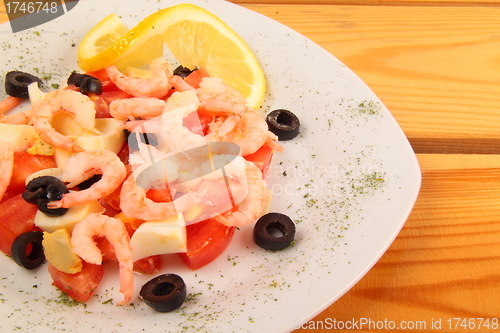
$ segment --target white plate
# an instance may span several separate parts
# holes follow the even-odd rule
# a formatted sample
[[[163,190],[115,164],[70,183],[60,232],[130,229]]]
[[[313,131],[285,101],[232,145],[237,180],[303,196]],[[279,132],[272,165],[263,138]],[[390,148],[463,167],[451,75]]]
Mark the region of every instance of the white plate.
[[[127,332],[203,331],[224,332],[283,332],[290,331],[320,312],[351,288],[376,262],[395,238],[410,213],[419,191],[421,176],[416,158],[405,136],[390,113],[370,89],[351,71],[333,56],[303,36],[272,20],[233,4],[216,1],[191,1],[218,15],[246,40],[261,62],[268,79],[268,94],[263,109],[288,108],[301,118],[301,133],[296,139],[283,143],[285,151],[275,156],[267,178],[274,195],[271,210],[286,213],[297,223],[296,244],[282,252],[270,253],[258,248],[251,239],[252,226],[239,229],[229,248],[213,263],[197,271],[190,271],[174,256],[165,257],[164,270],[177,273],[185,279],[191,298],[178,312],[163,314],[155,313],[136,298],[133,306],[119,307],[115,301],[121,300],[115,266],[107,266],[105,276],[94,297],[86,306],[70,307],[57,303],[59,292],[53,287],[45,265],[33,272],[24,271],[5,256],[0,257],[0,331],[44,332],[48,331]],[[76,68],[76,46],[87,31],[111,12],[118,13],[130,28],[155,10],[174,5],[179,1],[86,0],[55,21],[12,35],[8,22],[0,26],[1,86],[5,72],[16,69],[52,76],[48,83],[58,83]],[[136,294],[150,276],[136,276]],[[112,298],[115,305],[104,302]]]

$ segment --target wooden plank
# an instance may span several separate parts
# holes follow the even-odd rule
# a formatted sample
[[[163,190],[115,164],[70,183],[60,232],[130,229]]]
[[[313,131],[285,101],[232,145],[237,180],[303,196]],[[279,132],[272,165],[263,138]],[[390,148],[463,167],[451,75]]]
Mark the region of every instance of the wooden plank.
[[[367,275],[338,301],[314,319],[325,323],[333,319],[346,322],[352,320],[370,319],[374,321],[393,321],[397,324],[403,321],[419,321],[427,324],[426,328],[412,329],[411,332],[429,332],[433,321],[442,320],[442,332],[469,332],[459,325],[458,329],[450,329],[448,320],[454,318],[491,318],[500,318],[500,241],[500,155],[418,155],[423,177],[421,192],[412,213],[399,235],[385,254]],[[481,328],[476,331],[487,332],[486,327]],[[452,319],[451,326],[457,323]],[[366,325],[362,331],[368,331]]]
[[[500,153],[500,124],[500,87],[498,79],[500,75],[500,8],[425,7],[329,6],[324,5],[310,6],[292,5],[286,6],[246,5],[251,9],[270,17],[303,34],[319,44],[349,67],[374,90],[393,114],[418,152],[447,152],[451,147],[455,152]]]
[[[500,7],[431,7],[300,5],[263,5],[247,4],[245,6],[279,21],[312,39],[342,61],[366,82],[382,100],[393,114],[409,138],[416,151],[422,153],[500,153],[500,102],[499,67],[500,51]]]

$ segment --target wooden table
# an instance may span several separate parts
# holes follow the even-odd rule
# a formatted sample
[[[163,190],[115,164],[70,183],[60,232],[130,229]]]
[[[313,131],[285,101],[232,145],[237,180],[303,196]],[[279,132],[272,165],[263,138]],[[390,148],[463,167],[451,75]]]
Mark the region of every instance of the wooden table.
[[[315,41],[347,65],[370,86],[385,104],[400,124],[417,154],[423,174],[422,188],[415,207],[400,234],[386,253],[367,275],[338,301],[307,324],[311,327],[334,322],[338,325],[371,321],[371,329],[366,325],[359,331],[380,331],[392,325],[407,325],[407,332],[429,332],[441,322],[440,332],[500,332],[500,323],[492,318],[500,318],[500,1],[490,0],[395,1],[361,0],[236,0],[243,6],[277,20]],[[4,5],[0,2],[0,22],[7,21]],[[483,327],[479,328],[480,318],[484,318]],[[489,328],[484,326],[489,317]]]

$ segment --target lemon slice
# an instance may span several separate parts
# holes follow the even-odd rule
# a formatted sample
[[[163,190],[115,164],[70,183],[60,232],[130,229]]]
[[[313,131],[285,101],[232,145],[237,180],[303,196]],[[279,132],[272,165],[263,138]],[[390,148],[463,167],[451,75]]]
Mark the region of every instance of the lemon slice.
[[[117,27],[116,22],[106,18],[88,33],[79,49],[79,65],[84,71],[97,70],[115,63],[121,69],[130,66],[139,67],[163,53],[158,54],[159,44],[161,40],[166,44],[173,55],[182,65],[191,69],[198,67],[204,67],[211,76],[221,78],[226,84],[235,88],[246,98],[249,106],[253,108],[259,108],[265,95],[266,81],[262,69],[252,51],[239,35],[215,15],[200,7],[190,4],[181,4],[171,7],[165,8],[150,15],[108,47],[95,54],[97,48],[94,41],[99,40],[98,36],[110,35],[111,28]],[[93,34],[97,36],[89,38]],[[81,52],[82,48],[87,52]]]
[[[127,33],[128,30],[117,15],[111,14],[105,18],[90,31],[89,31],[80,44],[78,50],[78,62],[81,69],[87,71],[96,70],[102,68],[101,64],[116,60],[117,59],[103,59],[103,56],[107,53],[103,51],[113,46],[117,40]]]
[[[128,52],[126,57],[122,54],[128,49],[125,48],[117,50],[116,43],[129,31],[117,15],[112,14],[106,17],[87,34],[79,45],[78,54],[78,59],[79,67],[84,71],[94,71],[108,66],[114,64],[122,68],[129,66],[139,67],[150,63],[152,59],[156,58],[162,55],[163,51],[163,42],[161,36],[154,36],[143,44],[144,47],[135,50],[135,52]]]

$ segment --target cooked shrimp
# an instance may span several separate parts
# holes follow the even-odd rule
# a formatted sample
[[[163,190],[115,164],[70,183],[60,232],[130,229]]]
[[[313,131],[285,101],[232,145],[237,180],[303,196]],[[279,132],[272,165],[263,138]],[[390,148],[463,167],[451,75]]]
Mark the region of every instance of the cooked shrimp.
[[[75,192],[71,192],[63,195],[62,199],[58,201],[53,201],[48,204],[48,208],[69,208],[92,200],[96,200],[104,197],[110,194],[118,188],[126,177],[127,172],[125,166],[116,154],[108,150],[95,150],[81,152],[71,156],[67,161],[61,177],[63,182],[67,182],[69,189],[96,174],[102,174],[102,178],[87,189]]]
[[[177,75],[173,75],[170,79],[170,83],[176,90],[177,91],[181,92],[184,91],[195,90],[195,88],[193,87],[184,80],[181,76]]]
[[[75,152],[84,150],[77,146],[74,140],[58,132],[52,127],[51,122],[53,116],[60,112],[65,112],[72,116],[79,125],[84,129],[96,132],[95,125],[95,116],[96,112],[94,102],[87,96],[75,91],[69,90],[57,90],[49,93],[42,99],[36,102],[33,107],[32,121],[36,131],[45,142],[68,151]]]
[[[23,99],[11,96],[7,97],[7,98],[0,102],[0,114],[3,114],[8,111],[19,105]]]
[[[268,131],[266,140],[265,145],[276,151],[281,152],[284,150],[284,147],[279,144],[277,135],[269,131]]]
[[[237,144],[240,146],[242,155],[252,154],[265,144],[272,145],[272,148],[278,151],[282,151],[282,147],[280,145],[273,141],[274,137],[273,134],[268,131],[268,126],[264,119],[253,109],[249,109],[241,115],[231,115],[227,117],[227,119],[218,126],[209,127],[210,129],[215,131],[207,136],[207,141],[217,141],[232,142]]]
[[[200,197],[194,192],[189,192],[174,200],[169,202],[154,202],[146,197],[147,188],[137,185],[136,181],[136,177],[133,172],[124,182],[120,194],[120,207],[122,211],[127,217],[140,219],[150,221],[157,221],[166,219],[185,211],[201,201]],[[175,190],[171,188],[171,192],[175,192]],[[167,187],[168,179],[165,183]],[[158,176],[157,174],[151,176]]]
[[[22,125],[29,124],[32,116],[32,110],[27,110],[25,111],[8,115],[1,115],[0,118],[0,123],[9,124]]]
[[[137,117],[154,117],[158,116],[162,114],[166,104],[165,101],[157,98],[147,98],[135,97],[137,98],[122,99],[118,99],[110,103],[109,107],[111,116],[117,119],[127,119],[131,120]]]
[[[106,68],[107,73],[113,83],[114,83],[122,90],[136,97],[153,97],[160,98],[166,96],[169,91],[172,87],[169,80],[172,75],[172,69],[170,63],[162,57],[153,60],[150,65],[150,69],[152,74],[151,78],[139,78],[129,77],[125,75],[115,66],[110,66]]]
[[[259,168],[254,164],[245,160],[245,166],[247,186],[248,193],[244,200],[238,204],[238,211],[230,211],[214,217],[223,224],[229,226],[242,226],[253,222],[261,216],[269,199],[269,193],[267,190],[266,183],[262,178],[262,174]]]
[[[114,248],[119,263],[120,279],[120,291],[124,296],[124,300],[117,303],[120,305],[125,305],[132,299],[134,292],[133,261],[130,245],[130,238],[126,228],[122,221],[119,219],[107,216],[100,213],[95,213],[87,216],[82,220],[76,224],[72,232],[71,241],[71,245],[73,252],[89,263],[98,265],[102,264],[102,254],[94,242],[93,237],[95,236],[107,238]]]
[[[0,170],[2,170],[2,177],[0,177],[0,200],[1,200],[10,182],[12,176],[14,163],[14,153],[12,143],[4,141],[0,141]]]
[[[204,136],[191,132],[188,128],[183,125],[183,120],[191,113],[197,110],[196,105],[189,105],[164,113],[161,117],[161,137],[169,148],[172,154],[198,147],[208,144]]]
[[[164,105],[163,113],[165,113],[185,107],[191,107],[193,112],[197,109],[200,103],[197,96],[196,91],[192,90],[181,92],[175,92],[169,97]],[[149,132],[153,132],[158,133],[162,132],[160,118],[159,116],[158,118],[145,121],[143,120],[132,120],[125,123],[121,126],[122,129],[126,129],[132,131],[141,126],[145,126],[145,129]]]
[[[247,109],[247,102],[240,92],[233,88],[223,83],[222,79],[210,77],[204,77],[200,83],[200,88],[197,89],[199,99],[201,103],[200,108],[205,111],[213,115],[243,114]]]

